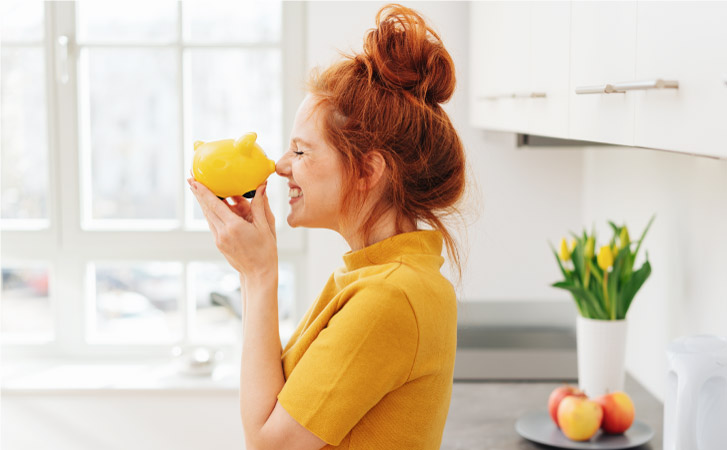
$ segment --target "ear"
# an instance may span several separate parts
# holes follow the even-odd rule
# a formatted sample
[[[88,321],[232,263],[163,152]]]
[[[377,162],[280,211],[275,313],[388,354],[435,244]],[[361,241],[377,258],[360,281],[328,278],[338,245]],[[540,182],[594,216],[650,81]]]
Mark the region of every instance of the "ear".
[[[381,180],[387,165],[385,159],[379,151],[374,150],[364,155],[364,162],[366,169],[366,175],[359,180],[358,188],[361,190],[372,190]]]
[[[233,145],[235,149],[242,153],[244,155],[249,155],[257,138],[257,134],[254,132],[248,132],[235,140]]]

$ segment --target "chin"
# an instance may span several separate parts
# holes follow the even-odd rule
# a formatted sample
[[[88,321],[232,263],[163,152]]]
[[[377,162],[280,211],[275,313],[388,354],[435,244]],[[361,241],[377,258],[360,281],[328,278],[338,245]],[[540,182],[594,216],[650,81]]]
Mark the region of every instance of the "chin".
[[[289,213],[286,220],[288,224],[291,228],[295,228],[304,227],[308,226],[291,212],[292,213]]]

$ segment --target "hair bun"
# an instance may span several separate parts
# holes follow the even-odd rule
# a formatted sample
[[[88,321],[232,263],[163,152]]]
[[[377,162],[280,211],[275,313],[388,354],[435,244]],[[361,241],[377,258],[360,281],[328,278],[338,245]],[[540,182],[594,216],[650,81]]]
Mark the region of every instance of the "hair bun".
[[[443,103],[450,99],[454,91],[455,83],[454,63],[437,34],[418,13],[411,9],[397,4],[385,5],[376,15],[376,28],[369,30],[365,37],[363,46],[364,54],[359,56],[368,69],[370,78],[374,78],[390,89],[405,89],[428,103]]]

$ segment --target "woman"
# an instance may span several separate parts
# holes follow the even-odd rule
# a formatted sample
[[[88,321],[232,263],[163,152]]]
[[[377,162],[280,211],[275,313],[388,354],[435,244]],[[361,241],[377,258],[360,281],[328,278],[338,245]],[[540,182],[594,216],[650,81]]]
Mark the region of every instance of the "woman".
[[[440,218],[453,212],[465,186],[464,147],[441,105],[454,94],[454,64],[437,35],[414,10],[391,4],[377,13],[377,28],[366,33],[363,53],[353,55],[310,77],[308,94],[297,111],[288,152],[277,162],[276,173],[289,180],[291,210],[286,222],[292,227],[328,228],[341,234],[352,249],[343,255],[344,266],[334,272],[283,350],[279,338],[277,302],[278,263],[274,220],[263,183],[250,203],[240,197],[232,207],[190,178],[190,185],[203,210],[220,251],[241,275],[244,308],[240,390],[241,415],[248,449],[314,449],[323,448],[370,449],[439,449],[450,402],[456,345],[456,296],[452,285],[441,273],[443,240],[457,269],[460,263],[456,244]],[[423,223],[432,229],[418,229]]]

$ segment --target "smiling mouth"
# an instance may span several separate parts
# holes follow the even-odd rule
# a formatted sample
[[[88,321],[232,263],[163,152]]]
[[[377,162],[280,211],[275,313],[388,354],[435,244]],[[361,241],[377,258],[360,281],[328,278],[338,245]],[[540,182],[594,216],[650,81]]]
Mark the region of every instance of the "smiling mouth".
[[[301,189],[299,188],[291,188],[289,191],[289,195],[288,193],[289,198],[297,198],[302,196],[303,195]]]

